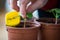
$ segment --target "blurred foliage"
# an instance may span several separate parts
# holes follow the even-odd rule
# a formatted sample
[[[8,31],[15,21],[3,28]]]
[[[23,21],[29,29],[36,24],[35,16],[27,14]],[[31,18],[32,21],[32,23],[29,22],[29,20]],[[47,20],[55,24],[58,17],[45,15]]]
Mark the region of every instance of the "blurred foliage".
[[[54,14],[55,18],[59,18],[60,16],[60,9],[58,8],[53,9],[47,11]]]

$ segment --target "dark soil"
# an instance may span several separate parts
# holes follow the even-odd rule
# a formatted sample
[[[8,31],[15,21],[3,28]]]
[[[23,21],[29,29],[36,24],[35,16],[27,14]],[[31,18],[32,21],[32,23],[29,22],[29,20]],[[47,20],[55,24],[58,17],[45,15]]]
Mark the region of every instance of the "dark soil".
[[[36,21],[40,22],[49,23],[53,23],[54,24],[55,23],[55,19],[51,18],[41,18]],[[58,21],[58,25],[60,22],[60,18]]]
[[[21,23],[16,26],[16,27],[21,28],[23,28],[24,26],[24,22],[21,22]],[[26,22],[26,26],[25,27],[32,27],[33,26],[32,23]]]
[[[21,28],[24,27],[24,24],[21,24],[15,27]],[[25,27],[32,27],[30,25],[26,25]]]

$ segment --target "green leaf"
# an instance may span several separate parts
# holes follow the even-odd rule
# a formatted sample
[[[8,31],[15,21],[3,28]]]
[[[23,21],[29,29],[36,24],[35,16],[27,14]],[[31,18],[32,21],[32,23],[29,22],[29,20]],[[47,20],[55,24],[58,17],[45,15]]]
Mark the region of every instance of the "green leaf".
[[[57,14],[58,12],[60,15],[60,9],[56,8],[55,10]]]
[[[27,13],[27,16],[30,20],[33,16],[32,13]]]

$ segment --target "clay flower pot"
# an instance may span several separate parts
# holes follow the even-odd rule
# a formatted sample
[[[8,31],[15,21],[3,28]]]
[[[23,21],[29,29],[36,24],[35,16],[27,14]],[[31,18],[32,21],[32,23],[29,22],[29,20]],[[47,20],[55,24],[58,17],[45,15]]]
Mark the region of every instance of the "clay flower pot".
[[[7,27],[8,33],[8,40],[37,40],[37,38],[39,30],[39,26],[37,26],[37,24],[30,22],[26,22],[26,28],[23,27],[23,24],[25,23],[21,22],[19,26],[13,27]]]
[[[60,24],[59,24],[60,22],[59,22],[60,19],[58,21],[59,23],[57,24],[54,24],[55,19],[53,18],[46,18],[43,20],[42,21],[43,18],[38,21],[41,22],[41,39],[44,40],[60,40]]]

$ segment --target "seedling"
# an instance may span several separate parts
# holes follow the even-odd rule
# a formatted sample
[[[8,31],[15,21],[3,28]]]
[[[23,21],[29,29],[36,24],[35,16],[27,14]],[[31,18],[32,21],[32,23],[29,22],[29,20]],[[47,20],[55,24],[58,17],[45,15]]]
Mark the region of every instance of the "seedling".
[[[58,19],[60,16],[60,9],[56,8],[54,9],[48,10],[51,14],[52,12],[54,16],[56,21],[55,22],[56,25],[58,23]]]
[[[27,18],[26,18],[24,18],[24,29],[26,25],[26,21],[27,19],[28,18],[31,19],[33,15],[31,14],[33,13],[27,13]]]

